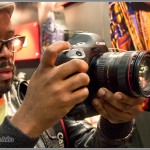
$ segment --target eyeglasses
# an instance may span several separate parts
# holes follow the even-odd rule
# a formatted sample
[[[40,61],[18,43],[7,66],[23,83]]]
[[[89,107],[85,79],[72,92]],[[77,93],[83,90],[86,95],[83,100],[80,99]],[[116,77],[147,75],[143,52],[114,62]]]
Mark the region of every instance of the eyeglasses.
[[[10,52],[16,52],[20,51],[23,47],[24,42],[26,37],[24,36],[15,36],[6,40],[0,40],[0,52],[5,44],[6,45]]]

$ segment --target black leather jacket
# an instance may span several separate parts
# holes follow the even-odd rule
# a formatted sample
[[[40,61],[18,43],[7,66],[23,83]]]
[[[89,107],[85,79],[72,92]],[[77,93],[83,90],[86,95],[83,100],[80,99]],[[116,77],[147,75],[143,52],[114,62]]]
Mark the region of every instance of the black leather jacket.
[[[76,148],[87,147],[94,148],[111,147],[127,147],[131,140],[134,127],[134,123],[132,122],[123,123],[119,124],[112,124],[106,119],[102,117],[101,118],[97,127],[98,128],[95,128],[85,120],[79,121],[69,120],[69,119],[65,117],[65,118],[61,119],[54,127],[49,129],[42,133],[39,139],[34,139],[32,140],[29,136],[29,138],[25,135],[19,131],[18,131],[11,125],[9,121],[5,121],[8,123],[4,123],[0,128],[0,137],[4,135],[7,136],[5,135],[12,137],[17,142],[11,143],[0,143],[0,147],[29,147],[42,148],[49,147],[53,148],[60,147],[72,147]],[[20,86],[20,82],[15,82],[12,87],[12,90],[9,97],[11,98],[11,102],[16,108],[21,104],[21,100],[19,94],[22,98],[25,93],[20,91],[21,87],[26,90],[26,81],[25,83],[24,81],[25,85]],[[16,134],[12,133],[12,130],[15,130],[17,132]],[[22,140],[23,138],[27,140],[26,142]],[[20,92],[22,93],[17,93]],[[6,130],[7,127],[7,131]]]
[[[65,129],[61,129],[64,127],[60,126],[60,122],[55,125],[54,127],[47,130],[42,134],[36,146],[37,147],[49,147],[53,148],[57,147],[61,147],[84,148],[88,147],[89,148],[103,148],[105,147],[110,148],[115,147],[119,148],[124,147],[128,147],[128,145],[132,140],[132,136],[134,129],[131,122],[129,123],[113,125],[107,120],[105,118],[101,117],[100,122],[97,127],[98,128],[94,128],[91,124],[84,120],[82,121],[75,121],[67,119],[63,120],[65,127]],[[101,127],[100,124],[104,124]],[[120,133],[118,135],[117,131],[118,132]]]

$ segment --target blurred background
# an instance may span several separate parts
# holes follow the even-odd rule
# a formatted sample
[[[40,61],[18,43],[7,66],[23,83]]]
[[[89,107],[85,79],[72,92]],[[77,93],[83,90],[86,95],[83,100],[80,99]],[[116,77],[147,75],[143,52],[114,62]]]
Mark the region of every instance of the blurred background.
[[[98,34],[102,36],[106,42],[109,47],[110,45],[110,34],[109,29],[110,31],[109,20],[109,6],[108,2],[51,2],[16,2],[16,8],[14,12],[12,17],[12,21],[16,29],[16,34],[26,35],[27,37],[26,43],[27,47],[26,47],[21,51],[16,54],[16,65],[18,69],[17,74],[23,71],[26,75],[24,78],[29,79],[39,63],[39,60],[44,49],[50,44],[58,40],[63,40],[67,41],[71,37],[75,31],[84,31],[93,32]]]

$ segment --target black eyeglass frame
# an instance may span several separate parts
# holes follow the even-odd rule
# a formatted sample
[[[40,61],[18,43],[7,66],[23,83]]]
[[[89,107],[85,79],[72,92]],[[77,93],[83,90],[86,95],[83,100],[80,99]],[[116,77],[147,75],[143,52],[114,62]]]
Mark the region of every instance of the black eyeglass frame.
[[[23,47],[23,46],[26,36],[22,36],[19,35],[15,36],[6,40],[0,40],[0,52],[5,44],[11,53],[12,51],[12,53],[20,51]],[[16,39],[20,39],[18,38],[22,39],[19,41],[22,41],[22,48],[21,48],[18,50],[10,50],[9,46],[8,45],[8,44],[10,41]]]

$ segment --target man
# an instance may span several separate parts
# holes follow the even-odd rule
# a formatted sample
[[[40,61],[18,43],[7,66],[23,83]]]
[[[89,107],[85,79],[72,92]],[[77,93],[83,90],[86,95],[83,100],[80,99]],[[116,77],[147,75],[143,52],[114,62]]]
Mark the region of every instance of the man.
[[[98,92],[97,97],[92,101],[95,108],[102,116],[96,129],[93,129],[89,124],[84,121],[75,121],[67,119],[61,119],[77,104],[87,98],[88,94],[88,90],[86,86],[89,84],[89,78],[87,74],[88,66],[85,61],[75,59],[58,66],[54,66],[57,54],[63,50],[70,48],[69,42],[57,42],[48,47],[45,51],[41,59],[41,61],[37,69],[31,79],[23,102],[15,114],[15,109],[10,103],[12,94],[8,94],[11,89],[12,81],[14,70],[14,53],[21,50],[24,40],[24,36],[14,36],[14,31],[10,19],[15,5],[11,2],[0,2],[0,76],[0,93],[2,102],[5,100],[7,104],[7,114],[14,113],[11,117],[5,117],[6,114],[0,114],[3,118],[0,128],[0,147],[34,147],[37,142],[37,147],[58,147],[62,142],[61,136],[65,135],[65,146],[70,147],[123,147],[132,135],[134,123],[133,120],[141,110],[141,104],[143,103],[143,99],[130,97],[120,92],[113,93],[105,88],[101,88]],[[59,128],[56,127],[60,118],[62,125],[64,134],[60,134],[60,131],[56,132]],[[5,110],[6,107],[1,107]],[[78,74],[74,73],[78,72]]]

